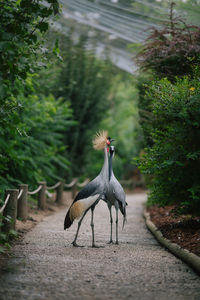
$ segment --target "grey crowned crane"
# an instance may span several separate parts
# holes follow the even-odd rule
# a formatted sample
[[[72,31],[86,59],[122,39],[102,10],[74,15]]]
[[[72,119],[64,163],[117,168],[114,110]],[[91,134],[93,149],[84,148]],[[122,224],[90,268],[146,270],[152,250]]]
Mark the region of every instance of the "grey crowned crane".
[[[64,230],[70,227],[75,219],[79,219],[77,231],[73,243],[72,241],[73,246],[78,246],[76,242],[81,224],[83,219],[88,211],[91,209],[91,218],[92,240],[92,247],[96,247],[94,239],[94,224],[93,220],[94,210],[100,199],[105,199],[106,192],[109,178],[109,170],[108,157],[109,147],[112,140],[111,138],[107,137],[107,131],[102,131],[97,134],[93,142],[93,147],[97,150],[104,149],[104,162],[103,166],[99,175],[85,186],[76,196],[73,202],[66,215],[64,223]]]
[[[114,146],[110,146],[109,168],[109,182],[107,191],[106,196],[106,200],[110,214],[110,222],[111,228],[110,235],[110,239],[109,243],[113,243],[112,236],[112,226],[113,222],[112,215],[112,206],[114,206],[116,211],[116,244],[119,244],[118,237],[118,210],[119,208],[123,216],[123,228],[126,220],[126,206],[127,204],[125,200],[125,193],[121,185],[114,175],[112,168],[112,160],[114,156],[115,150]]]

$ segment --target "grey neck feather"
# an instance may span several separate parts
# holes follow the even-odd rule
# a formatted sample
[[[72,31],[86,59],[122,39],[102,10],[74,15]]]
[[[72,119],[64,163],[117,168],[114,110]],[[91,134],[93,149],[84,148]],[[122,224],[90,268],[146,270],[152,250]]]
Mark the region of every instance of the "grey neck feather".
[[[112,164],[113,152],[110,153],[109,164],[109,181],[110,181],[112,173],[113,173],[112,166]]]
[[[108,172],[109,167],[108,162],[108,156],[107,147],[105,147],[104,150],[104,163],[101,171],[100,174],[105,180],[108,178],[108,174],[109,170]]]

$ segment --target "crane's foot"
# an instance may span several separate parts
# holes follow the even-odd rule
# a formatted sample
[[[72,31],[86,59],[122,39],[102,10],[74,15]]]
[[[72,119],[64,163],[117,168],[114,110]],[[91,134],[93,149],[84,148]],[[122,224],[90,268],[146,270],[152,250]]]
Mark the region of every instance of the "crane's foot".
[[[118,245],[119,245],[119,242],[117,240],[115,244]]]
[[[72,242],[72,245],[75,247],[83,247],[85,246],[79,245],[75,242]]]
[[[106,244],[114,244],[113,240],[111,240]]]

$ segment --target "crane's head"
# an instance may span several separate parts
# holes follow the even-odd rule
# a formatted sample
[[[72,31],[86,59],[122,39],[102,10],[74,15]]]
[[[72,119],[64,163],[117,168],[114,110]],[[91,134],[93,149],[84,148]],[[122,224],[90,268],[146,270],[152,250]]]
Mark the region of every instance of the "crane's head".
[[[109,152],[109,146],[110,148],[113,147],[115,146],[111,146],[111,143],[114,141],[116,141],[110,137],[108,137],[106,142],[107,146],[107,152]]]
[[[106,146],[107,148],[108,153],[109,151],[110,144],[115,140],[110,137],[108,137],[108,132],[103,130],[104,131],[99,131],[96,135],[93,141],[93,145],[94,149],[99,150],[104,149]]]

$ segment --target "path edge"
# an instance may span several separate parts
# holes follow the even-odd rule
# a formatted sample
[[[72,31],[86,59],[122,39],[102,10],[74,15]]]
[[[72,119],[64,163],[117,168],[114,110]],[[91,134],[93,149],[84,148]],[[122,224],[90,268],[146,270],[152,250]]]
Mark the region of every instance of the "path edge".
[[[200,257],[199,257],[196,255],[187,250],[182,248],[178,245],[175,243],[173,243],[169,240],[165,238],[164,237],[162,233],[155,225],[151,220],[150,217],[150,215],[145,208],[143,213],[147,227],[158,241],[159,243],[165,247],[172,253],[190,266],[199,274],[200,274]]]

